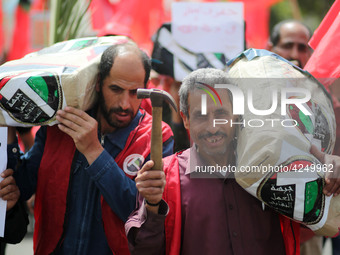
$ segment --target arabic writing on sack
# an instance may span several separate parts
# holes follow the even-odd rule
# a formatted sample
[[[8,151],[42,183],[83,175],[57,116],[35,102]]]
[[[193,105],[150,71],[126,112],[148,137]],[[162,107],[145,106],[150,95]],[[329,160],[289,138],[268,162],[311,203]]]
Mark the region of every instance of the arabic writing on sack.
[[[20,90],[18,90],[13,96],[13,97],[9,99],[7,103],[7,108],[12,109],[12,113],[15,117],[19,117],[21,121],[27,122],[36,123],[39,118],[43,115],[45,115],[43,111],[29,98]],[[45,116],[43,117],[47,117],[49,116]]]
[[[285,187],[280,186],[278,187],[272,184],[270,189],[272,193],[271,192],[271,196],[269,200],[269,204],[274,207],[285,208],[293,208],[294,206],[294,197],[293,195],[294,191],[291,186],[283,186]]]

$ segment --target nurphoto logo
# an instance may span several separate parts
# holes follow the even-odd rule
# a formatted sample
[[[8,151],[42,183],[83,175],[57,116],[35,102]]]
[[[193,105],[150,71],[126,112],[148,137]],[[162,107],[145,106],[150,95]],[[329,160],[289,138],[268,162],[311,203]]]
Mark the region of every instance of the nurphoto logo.
[[[226,89],[231,97],[232,99],[232,111],[233,115],[240,115],[240,121],[236,122],[232,120],[224,119],[213,119],[213,126],[222,125],[229,123],[231,125],[240,125],[252,127],[261,127],[269,123],[273,128],[278,122],[284,127],[294,127],[298,125],[298,122],[294,119],[283,117],[287,115],[287,110],[288,106],[291,108],[295,108],[302,114],[307,117],[312,115],[307,104],[311,98],[311,92],[305,88],[291,87],[280,88],[280,89],[275,88],[271,89],[271,98],[263,97],[267,102],[271,102],[271,106],[267,109],[258,109],[254,106],[253,89],[250,85],[245,92],[240,88],[235,85],[229,84],[216,84],[212,86],[203,83],[199,83],[204,86],[198,88],[207,93],[201,94],[201,114],[206,116],[208,111],[207,106],[207,96],[208,94],[216,106],[217,104],[216,96],[222,107],[223,103],[216,89]],[[241,117],[245,114],[245,105],[247,108],[248,112],[260,117],[259,119],[254,118],[246,120]],[[264,119],[263,117],[273,114],[278,109],[276,108],[280,107],[281,118],[272,118]]]
[[[290,87],[292,88],[281,88],[281,115],[286,115],[286,105],[294,105],[300,109],[305,115],[313,115],[309,111],[303,104],[308,102],[311,98],[311,94],[310,91],[304,88]],[[229,90],[232,95],[233,115],[243,115],[244,113],[245,97],[243,91],[238,87],[234,85],[228,84],[215,84],[214,87],[201,83],[201,84],[210,88],[217,96],[222,106],[222,102],[217,92],[214,88],[220,88]],[[247,91],[247,105],[250,112],[256,115],[262,116],[269,115],[275,112],[277,108],[278,102],[278,93],[277,89],[272,89],[272,105],[270,109],[260,110],[255,108],[253,104],[253,89],[249,88]],[[207,115],[207,95],[202,93],[201,102],[201,115]],[[207,89],[199,88],[208,93],[216,104],[216,101],[211,93]],[[299,93],[299,97],[289,98],[286,96],[293,93],[298,95]],[[303,95],[303,97],[300,96]]]

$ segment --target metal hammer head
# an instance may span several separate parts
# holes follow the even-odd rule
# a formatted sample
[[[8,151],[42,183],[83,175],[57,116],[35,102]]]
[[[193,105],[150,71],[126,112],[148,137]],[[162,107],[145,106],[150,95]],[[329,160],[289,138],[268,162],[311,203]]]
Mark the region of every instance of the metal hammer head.
[[[141,99],[144,98],[150,98],[153,107],[162,107],[162,103],[163,101],[167,101],[176,111],[177,113],[177,107],[175,102],[173,98],[170,94],[163,90],[157,89],[137,89],[137,98]]]

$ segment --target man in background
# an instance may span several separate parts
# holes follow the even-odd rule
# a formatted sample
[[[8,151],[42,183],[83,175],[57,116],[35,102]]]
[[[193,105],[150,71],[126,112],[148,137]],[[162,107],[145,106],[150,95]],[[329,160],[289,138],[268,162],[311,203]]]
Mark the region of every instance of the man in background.
[[[301,68],[303,68],[312,54],[312,50],[308,44],[308,42],[312,35],[312,32],[306,25],[299,21],[293,20],[284,20],[275,25],[272,30],[270,37],[270,41],[268,42],[267,49],[277,54],[290,61]]]

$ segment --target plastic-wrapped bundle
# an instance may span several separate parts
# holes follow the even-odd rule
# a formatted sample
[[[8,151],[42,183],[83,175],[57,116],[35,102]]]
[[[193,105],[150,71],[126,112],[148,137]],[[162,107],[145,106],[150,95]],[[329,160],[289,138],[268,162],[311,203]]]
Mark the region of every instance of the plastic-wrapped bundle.
[[[103,51],[112,45],[129,41],[128,37],[120,36],[109,36],[105,37],[93,37],[76,39],[58,43],[51,46],[30,54],[21,59],[7,62],[0,67],[0,125],[15,126],[52,125],[56,123],[55,117],[57,110],[61,109],[67,105],[75,107],[84,110],[89,109],[96,99],[95,86],[97,80],[98,70],[101,55]]]
[[[234,82],[251,101],[247,101],[249,107],[244,107],[244,114],[240,116],[238,133],[237,154],[237,172],[235,176],[238,183],[250,193],[285,216],[303,223],[318,234],[332,236],[336,234],[340,225],[340,204],[339,197],[332,198],[326,196],[321,192],[325,184],[323,177],[326,171],[331,170],[332,166],[321,165],[319,161],[309,152],[312,143],[326,153],[331,153],[333,149],[335,140],[335,118],[330,97],[321,84],[308,73],[293,65],[284,59],[268,51],[249,49],[230,62],[230,76]],[[310,99],[308,99],[308,92],[310,92]]]

